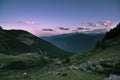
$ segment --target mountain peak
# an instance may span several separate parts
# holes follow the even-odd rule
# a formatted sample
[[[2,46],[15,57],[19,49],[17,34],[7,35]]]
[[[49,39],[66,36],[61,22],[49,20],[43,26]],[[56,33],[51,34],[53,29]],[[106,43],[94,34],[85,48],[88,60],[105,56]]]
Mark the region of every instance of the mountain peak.
[[[0,25],[0,30],[2,30],[3,29]]]
[[[0,37],[2,37],[0,40],[0,53],[8,54],[13,55],[17,55],[25,53],[33,53],[40,52],[40,51],[44,52],[48,54],[48,56],[53,57],[65,57],[69,55],[69,53],[64,51],[60,49],[48,42],[42,39],[41,39],[38,37],[26,31],[22,30],[5,30],[3,29],[0,35]],[[2,34],[3,32],[4,34],[4,35]]]
[[[120,22],[116,27],[112,29],[108,32],[106,33],[105,37],[106,41],[108,39],[116,38],[114,37],[120,36]]]

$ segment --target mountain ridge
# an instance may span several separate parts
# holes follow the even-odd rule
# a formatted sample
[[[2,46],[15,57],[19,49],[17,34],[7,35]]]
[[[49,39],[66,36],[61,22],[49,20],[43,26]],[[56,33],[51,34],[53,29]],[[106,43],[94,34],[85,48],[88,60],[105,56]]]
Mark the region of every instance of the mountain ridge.
[[[72,33],[70,34],[66,34],[58,35],[47,37],[40,37],[43,39],[50,42],[60,48],[66,51],[76,53],[83,52],[87,50],[89,50],[93,48],[94,48],[94,47],[97,42],[97,41],[101,40],[104,35],[105,34],[100,33],[102,34],[96,34],[90,33],[92,34],[78,33]]]
[[[0,41],[1,41],[0,45],[1,49],[0,51],[4,53],[14,54],[14,55],[23,53],[36,52],[41,52],[46,53],[49,55],[47,56],[56,57],[60,57],[65,55],[66,56],[70,54],[68,52],[66,52],[56,47],[50,43],[37,37],[34,35],[26,31],[22,30],[7,30],[1,29],[0,32],[0,39],[1,37]],[[51,50],[54,49],[54,51]],[[65,54],[67,53],[68,53],[69,54]]]

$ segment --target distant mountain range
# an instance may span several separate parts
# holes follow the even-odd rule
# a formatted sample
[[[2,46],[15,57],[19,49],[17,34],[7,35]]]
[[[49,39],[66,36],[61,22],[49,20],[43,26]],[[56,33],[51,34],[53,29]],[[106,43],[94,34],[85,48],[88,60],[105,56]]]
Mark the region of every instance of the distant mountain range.
[[[11,55],[17,55],[25,53],[33,53],[38,52],[42,54],[45,54],[51,57],[61,57],[65,56],[70,55],[69,53],[64,51],[60,49],[48,42],[44,40],[39,38],[40,37],[37,37],[34,35],[26,31],[20,30],[5,30],[1,28],[0,29],[0,53]]]
[[[49,42],[50,42],[56,46],[66,51],[73,52],[74,53],[83,52],[91,49],[94,48],[96,43],[104,37],[105,33],[98,33],[100,34],[96,33],[92,33],[88,32],[90,33],[72,33],[59,35],[51,36],[43,37],[39,37],[41,38]]]

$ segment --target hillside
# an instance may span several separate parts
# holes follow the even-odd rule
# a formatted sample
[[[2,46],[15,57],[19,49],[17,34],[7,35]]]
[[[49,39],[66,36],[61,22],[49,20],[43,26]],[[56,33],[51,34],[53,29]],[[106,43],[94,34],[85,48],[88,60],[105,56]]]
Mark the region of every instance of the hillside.
[[[76,60],[75,61],[75,63],[73,60],[73,63],[77,64],[81,64],[79,65],[83,67],[82,68],[84,67],[84,69],[94,71],[94,72],[98,72],[104,74],[120,74],[120,24],[118,24],[115,28],[110,31],[106,33],[105,37],[99,42],[97,43],[95,48],[92,50],[85,53],[76,55],[71,58]]]
[[[0,32],[0,53],[2,53],[12,55],[16,55],[25,53],[29,53],[38,52],[42,54],[45,54],[51,57],[61,57],[69,55],[70,54],[60,49],[48,42],[39,38],[32,34],[26,31],[20,30],[7,30],[1,29]]]
[[[63,63],[59,64],[55,65],[55,64],[48,68],[44,68],[44,70],[48,69],[49,70],[44,72],[47,72],[36,78],[36,75],[32,76],[32,79],[36,79],[51,80],[84,80],[120,80],[120,32],[120,25],[119,23],[116,27],[109,32],[106,33],[104,38],[96,44],[96,47],[90,51],[85,52],[81,54],[77,54],[69,58],[67,58],[61,61]],[[39,74],[40,74],[40,71],[36,73]],[[59,60],[58,61],[59,63]]]
[[[89,34],[81,33],[72,33],[68,34],[65,34],[53,36],[47,37],[40,37],[43,39],[50,42],[56,46],[66,51],[76,53],[83,52],[91,49],[94,48],[96,43],[104,37],[104,34],[103,33],[99,34],[101,33],[97,34],[94,34],[96,33],[92,34],[88,33]]]

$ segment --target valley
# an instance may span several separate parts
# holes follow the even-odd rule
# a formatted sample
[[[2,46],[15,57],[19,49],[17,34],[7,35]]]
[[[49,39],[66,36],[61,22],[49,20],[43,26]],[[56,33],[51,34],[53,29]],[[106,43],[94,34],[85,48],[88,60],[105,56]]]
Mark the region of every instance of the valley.
[[[119,80],[120,78],[120,44],[120,24],[117,25],[117,26],[105,34],[105,36],[96,44],[95,48],[92,49],[81,53],[78,53],[74,55],[73,54],[60,49],[56,47],[50,43],[39,38],[33,35],[28,32],[22,31],[12,30],[8,31],[1,29],[0,32],[0,80],[69,80],[112,80]],[[14,44],[15,44],[19,45],[15,47]],[[9,44],[9,42],[13,44],[14,45]],[[16,34],[13,36],[11,35]],[[29,38],[30,40],[26,39]],[[19,37],[16,36],[21,36]]]
[[[72,53],[78,53],[90,50],[94,48],[96,43],[102,39],[104,37],[105,33],[106,32],[102,33],[89,33],[91,32],[87,33],[83,32],[85,33],[75,33],[65,34],[52,36],[44,37],[45,36],[41,37],[39,38],[41,38],[49,42],[50,42],[61,49]]]

